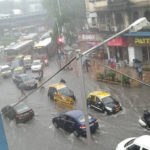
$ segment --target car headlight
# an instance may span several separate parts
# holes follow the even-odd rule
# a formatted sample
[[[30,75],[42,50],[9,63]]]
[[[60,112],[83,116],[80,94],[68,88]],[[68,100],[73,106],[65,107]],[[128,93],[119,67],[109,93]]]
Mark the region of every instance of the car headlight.
[[[105,108],[110,111],[111,112],[112,112],[112,108],[108,107]]]

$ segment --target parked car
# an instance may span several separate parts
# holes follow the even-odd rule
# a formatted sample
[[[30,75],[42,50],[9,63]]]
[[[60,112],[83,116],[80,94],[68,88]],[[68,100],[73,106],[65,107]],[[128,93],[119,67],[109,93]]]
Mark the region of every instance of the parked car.
[[[17,75],[16,78],[16,82],[14,83],[16,83],[18,88],[26,90],[28,90],[32,89],[37,88],[38,82],[36,79],[31,76],[27,74],[19,74],[21,75]]]
[[[42,64],[41,60],[37,59],[39,60],[34,60],[31,66],[31,68],[32,72],[41,70],[43,67],[43,62]]]
[[[6,117],[11,120],[14,120],[15,118],[16,123],[22,123],[32,119],[34,115],[34,113],[33,109],[32,109],[27,105],[23,103],[19,103],[21,104],[13,105],[8,105],[3,108],[2,109],[1,111],[4,117]]]
[[[104,113],[105,111],[108,115],[113,114],[114,114],[120,111],[121,109],[122,111],[122,107],[119,103],[119,102],[114,99],[108,92],[100,91],[96,91],[89,93],[89,94],[87,98],[87,103],[88,107],[91,107],[96,109]]]
[[[150,150],[150,135],[143,135],[139,137],[134,137],[128,138],[124,140],[117,145],[116,150]]]
[[[10,66],[6,65],[2,65],[4,66],[1,66],[1,74],[3,78],[10,77],[12,73]]]
[[[75,97],[73,91],[68,88],[65,84],[59,83],[61,84],[57,84],[49,85],[48,94],[48,95],[50,98],[51,99],[55,101],[66,101],[66,103],[70,104],[74,104],[75,102]]]
[[[52,121],[55,127],[57,128],[61,128],[67,131],[67,132],[74,133],[74,134],[76,137],[83,136],[85,137],[86,135],[86,131],[85,120],[83,112],[80,110],[71,110],[73,111],[69,111],[65,113],[62,113],[52,119]],[[98,128],[99,128],[99,124],[97,119],[90,115],[88,116],[89,120],[90,129],[91,133],[95,133]]]
[[[24,67],[18,67],[14,69],[12,76],[13,81],[16,82],[18,82],[16,80],[18,79],[16,78],[17,76],[18,75],[25,73],[26,71]]]

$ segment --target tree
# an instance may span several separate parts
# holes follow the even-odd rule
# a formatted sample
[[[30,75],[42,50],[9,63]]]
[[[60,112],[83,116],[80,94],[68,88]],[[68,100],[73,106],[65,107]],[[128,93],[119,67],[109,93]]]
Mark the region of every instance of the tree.
[[[44,6],[48,11],[51,17],[55,18],[55,22],[53,32],[53,38],[58,38],[58,33],[57,29],[59,28],[60,31],[59,32],[63,33],[63,34],[65,37],[67,43],[70,44],[74,41],[76,35],[75,33],[83,27],[85,19],[85,5],[84,0],[59,0],[60,2],[61,15],[60,17],[59,10],[57,0],[43,0],[43,4]]]

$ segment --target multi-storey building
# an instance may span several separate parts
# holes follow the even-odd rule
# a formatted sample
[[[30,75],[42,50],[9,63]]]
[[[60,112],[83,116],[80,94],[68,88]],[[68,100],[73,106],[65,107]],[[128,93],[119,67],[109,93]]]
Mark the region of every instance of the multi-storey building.
[[[150,0],[85,0],[86,5],[86,9],[88,26],[90,30],[95,31],[95,29],[102,39],[105,39],[114,34],[124,29],[133,22],[139,18],[144,17],[146,17],[150,22]],[[117,61],[122,61],[126,60],[132,67],[133,63],[133,59],[137,59],[143,62],[150,62],[150,27],[147,27],[141,31],[134,33],[129,33],[125,34],[120,37],[108,42],[107,46],[109,50],[110,51],[107,50],[108,54],[108,58],[113,57],[115,57]]]

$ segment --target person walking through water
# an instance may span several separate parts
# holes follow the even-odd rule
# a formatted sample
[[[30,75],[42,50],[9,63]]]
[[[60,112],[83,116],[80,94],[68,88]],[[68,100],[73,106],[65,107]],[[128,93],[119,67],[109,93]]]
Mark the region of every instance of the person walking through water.
[[[43,77],[43,69],[40,69],[39,72],[39,80],[41,83],[41,81]]]
[[[137,69],[139,77],[142,81],[143,73],[142,66],[141,65],[139,66],[138,67]]]

